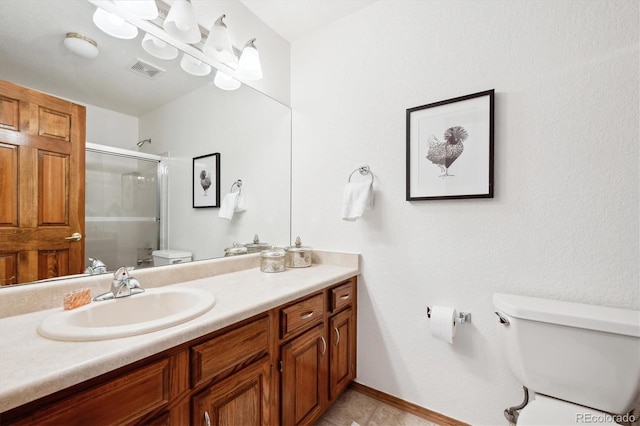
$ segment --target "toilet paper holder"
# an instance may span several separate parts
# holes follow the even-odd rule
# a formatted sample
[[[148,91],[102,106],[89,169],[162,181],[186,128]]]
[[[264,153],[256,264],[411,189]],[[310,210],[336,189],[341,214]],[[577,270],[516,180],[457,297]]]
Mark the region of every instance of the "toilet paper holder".
[[[468,322],[471,322],[471,313],[465,312],[458,312],[457,319],[460,324],[464,324]],[[427,317],[431,319],[431,306],[427,306]]]

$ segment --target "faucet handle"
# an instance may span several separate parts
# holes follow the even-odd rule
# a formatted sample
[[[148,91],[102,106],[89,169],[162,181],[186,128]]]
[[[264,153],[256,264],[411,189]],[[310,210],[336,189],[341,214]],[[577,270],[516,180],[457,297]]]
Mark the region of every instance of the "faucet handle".
[[[138,280],[136,278],[132,277],[131,276],[128,280],[128,285],[130,289],[136,288],[140,288],[140,284]]]
[[[129,273],[129,269],[125,266],[123,266],[119,268],[114,272],[113,279],[117,281],[124,281],[129,279],[130,278]]]

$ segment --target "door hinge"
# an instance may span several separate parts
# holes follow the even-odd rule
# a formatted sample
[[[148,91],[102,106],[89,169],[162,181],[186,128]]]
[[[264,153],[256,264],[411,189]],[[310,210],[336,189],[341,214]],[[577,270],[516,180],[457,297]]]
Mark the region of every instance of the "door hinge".
[[[280,372],[283,372],[283,364],[282,360],[279,361],[279,365],[278,367]]]

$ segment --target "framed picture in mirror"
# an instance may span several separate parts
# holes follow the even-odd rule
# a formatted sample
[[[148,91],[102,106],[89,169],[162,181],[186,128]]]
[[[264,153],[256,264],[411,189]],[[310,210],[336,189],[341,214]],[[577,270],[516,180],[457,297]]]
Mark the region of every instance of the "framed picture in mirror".
[[[201,208],[220,207],[220,153],[214,153],[193,158],[192,176],[193,200],[193,208]]]

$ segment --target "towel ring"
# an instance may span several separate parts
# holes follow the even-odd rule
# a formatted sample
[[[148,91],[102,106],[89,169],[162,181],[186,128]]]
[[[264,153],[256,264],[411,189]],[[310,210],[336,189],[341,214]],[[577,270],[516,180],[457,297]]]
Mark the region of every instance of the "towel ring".
[[[348,182],[351,182],[351,178],[355,172],[359,172],[362,176],[369,174],[371,177],[371,182],[373,185],[374,178],[373,174],[370,169],[368,165],[364,165],[352,171],[350,175],[349,174]]]
[[[232,185],[230,189],[230,192],[233,192],[234,188],[238,187],[238,194],[241,194],[242,190],[242,180],[238,179]]]

